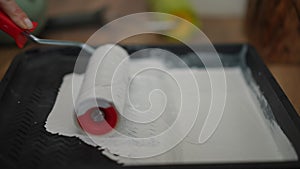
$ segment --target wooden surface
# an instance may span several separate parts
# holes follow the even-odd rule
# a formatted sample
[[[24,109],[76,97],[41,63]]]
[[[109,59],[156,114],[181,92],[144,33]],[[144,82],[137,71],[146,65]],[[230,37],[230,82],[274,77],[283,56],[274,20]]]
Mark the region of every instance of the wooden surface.
[[[257,49],[261,54],[264,60],[270,62],[275,62],[296,63],[300,64],[300,59],[299,55],[300,51],[299,44],[300,46],[300,0],[250,0],[249,3],[246,20],[246,31],[250,41]]]
[[[91,0],[87,1],[83,0],[51,0],[49,3],[48,16],[57,16],[72,12],[78,12],[95,10],[105,6],[108,8],[105,15],[106,21],[110,21],[124,15],[132,13],[146,11],[147,9],[147,5],[144,1],[140,0],[113,1],[97,0]],[[239,18],[201,18],[203,31],[213,43],[247,43],[248,41],[243,30],[244,20]],[[268,63],[267,65],[282,88],[300,115],[300,90],[298,86],[300,85],[300,65],[296,64]],[[45,31],[39,36],[47,38],[66,40],[71,40],[84,42],[102,25],[93,25],[77,27],[62,30],[58,29]],[[23,49],[19,49],[13,45],[0,45],[0,78],[1,80],[14,57],[19,53],[23,52],[37,45],[31,43]],[[165,44],[167,42],[159,37],[150,35],[146,35],[142,36],[137,36],[121,41],[125,44]],[[104,43],[109,42],[110,38],[109,36],[103,36],[99,41],[99,43]]]
[[[294,64],[293,64],[292,64],[272,63],[274,64],[268,64],[268,67],[275,78],[282,88],[285,93],[288,97],[291,102],[298,113],[300,116],[300,69],[300,65]]]

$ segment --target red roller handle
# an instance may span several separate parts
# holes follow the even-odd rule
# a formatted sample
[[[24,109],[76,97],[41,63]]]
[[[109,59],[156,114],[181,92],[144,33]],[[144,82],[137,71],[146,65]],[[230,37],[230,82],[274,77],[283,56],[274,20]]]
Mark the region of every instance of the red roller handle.
[[[114,128],[115,128],[118,120],[118,114],[116,110],[113,106],[106,108],[102,108],[98,107],[92,108],[82,115],[77,117],[79,124],[83,130],[91,134],[96,135],[101,135],[105,134],[109,132]],[[101,110],[104,114],[104,117],[106,119],[98,122],[94,121],[91,117],[92,112],[97,109]]]
[[[36,27],[37,27],[37,23],[36,22],[32,22],[33,26],[33,28],[29,30],[23,29],[19,27],[2,11],[0,11],[0,29],[6,33],[14,39],[16,43],[19,48],[23,48],[26,43],[28,39],[27,38],[23,33],[25,31],[33,32]]]

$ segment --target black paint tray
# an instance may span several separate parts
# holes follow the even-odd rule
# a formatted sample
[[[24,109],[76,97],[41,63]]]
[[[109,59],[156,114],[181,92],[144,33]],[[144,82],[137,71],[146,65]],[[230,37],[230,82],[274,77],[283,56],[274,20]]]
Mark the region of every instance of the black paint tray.
[[[43,48],[33,49],[19,55],[15,58],[0,85],[0,167],[8,169],[13,168],[70,168],[74,169],[81,168],[123,168],[124,166],[118,164],[104,156],[100,151],[93,147],[86,144],[77,138],[51,134],[47,132],[44,126],[46,120],[55,102],[56,97],[64,75],[72,72],[80,49],[67,47],[65,48],[57,48]],[[278,124],[291,143],[299,159],[292,161],[270,162],[224,163],[208,163],[204,164],[180,165],[144,166],[142,168],[300,168],[300,121],[299,117],[287,98],[267,68],[262,62],[253,48],[247,45],[215,45],[216,49],[220,55],[222,63],[226,67],[239,66],[249,68],[254,79],[267,102],[268,108],[272,114],[265,114],[270,120]],[[192,51],[187,46],[124,46],[130,54],[131,53],[144,48],[154,47],[166,49],[178,55],[185,56]],[[202,67],[201,62],[194,59],[196,58],[183,58],[191,66],[198,67]],[[132,166],[128,168],[139,168],[142,166]]]

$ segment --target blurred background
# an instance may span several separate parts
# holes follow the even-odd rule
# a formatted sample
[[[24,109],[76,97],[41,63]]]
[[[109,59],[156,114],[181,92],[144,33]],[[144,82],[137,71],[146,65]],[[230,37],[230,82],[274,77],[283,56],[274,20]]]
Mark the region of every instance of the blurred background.
[[[193,23],[203,31],[213,44],[249,43],[254,46],[267,65],[282,88],[287,95],[298,112],[300,112],[300,93],[298,87],[300,84],[300,0],[175,0],[130,0],[122,1],[98,0],[16,0],[19,4],[33,20],[39,22],[39,27],[36,33],[38,37],[44,38],[77,41],[85,42],[97,30],[107,23],[125,15],[141,12],[163,12],[172,14],[185,19]],[[23,49],[19,49],[10,39],[3,34],[0,34],[0,78],[1,80],[14,57],[18,54],[34,47],[42,47],[31,42]],[[148,44],[161,45],[179,42],[160,35],[148,34],[131,37],[123,40],[121,44],[131,45]],[[192,32],[189,31],[185,24],[178,24],[175,26],[171,26],[162,22],[157,17],[157,22],[150,22],[154,29],[160,29],[168,34],[175,34],[184,38],[188,41],[197,44],[197,39],[193,39]],[[102,38],[97,39],[97,45],[99,45],[110,42],[114,35],[119,34],[112,29],[108,29]],[[124,25],[124,33],[129,30]]]

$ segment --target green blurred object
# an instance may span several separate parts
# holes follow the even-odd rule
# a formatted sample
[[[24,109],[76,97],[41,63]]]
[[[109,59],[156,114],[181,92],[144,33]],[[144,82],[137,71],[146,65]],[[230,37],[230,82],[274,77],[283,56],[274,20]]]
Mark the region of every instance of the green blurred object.
[[[192,6],[188,0],[150,0],[150,4],[152,11],[166,13],[177,16],[188,21],[199,28],[201,28],[201,24],[200,20]],[[191,37],[193,33],[191,28],[190,25],[185,22],[182,22],[177,24],[177,26],[173,29],[166,32],[165,33],[170,36],[177,37],[185,39],[187,39]],[[170,18],[159,18],[157,19],[164,20],[172,20],[171,16]]]
[[[34,32],[33,34],[38,34],[43,28],[46,22],[46,17],[47,1],[45,0],[16,0],[17,3],[24,11],[32,21],[38,22],[38,26]],[[14,40],[9,36],[3,32],[1,30],[0,32],[0,43],[3,44],[14,44]]]

